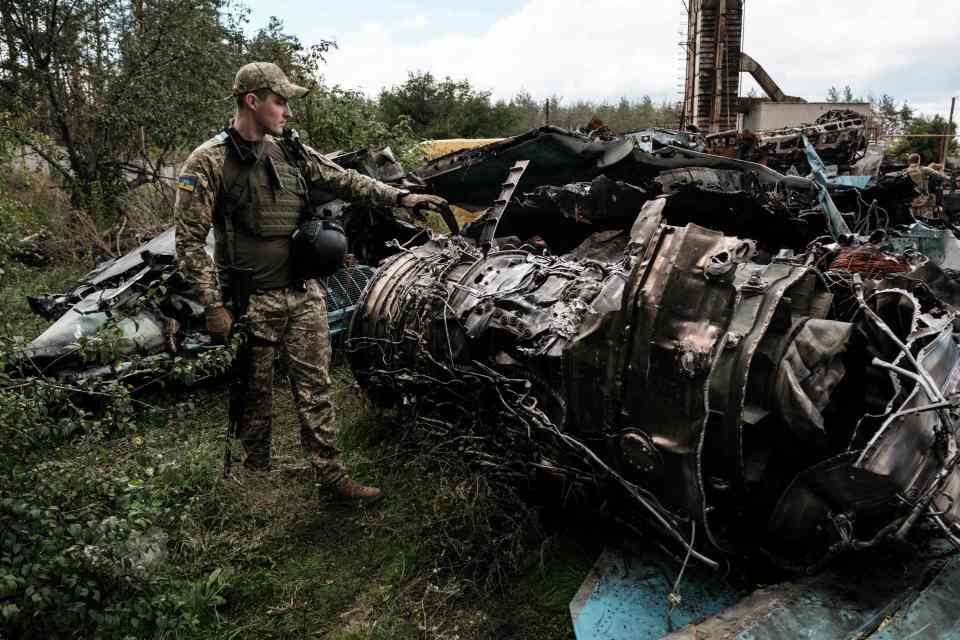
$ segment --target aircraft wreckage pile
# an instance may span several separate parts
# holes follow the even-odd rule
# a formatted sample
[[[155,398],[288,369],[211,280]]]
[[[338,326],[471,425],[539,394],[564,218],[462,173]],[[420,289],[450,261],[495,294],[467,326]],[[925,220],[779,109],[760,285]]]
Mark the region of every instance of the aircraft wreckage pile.
[[[386,210],[365,210],[335,202],[351,234],[352,253],[379,269],[362,271],[365,289],[342,306],[356,307],[345,348],[358,382],[376,401],[398,406],[417,427],[463,443],[464,456],[492,475],[536,487],[603,497],[625,522],[664,534],[677,549],[714,566],[723,555],[769,558],[779,566],[805,570],[840,552],[905,537],[922,522],[960,544],[960,449],[958,443],[960,360],[955,315],[960,305],[960,282],[942,266],[949,214],[935,227],[919,224],[910,216],[911,182],[904,174],[874,176],[864,190],[836,184],[819,170],[814,179],[784,174],[746,160],[707,154],[664,131],[611,137],[547,128],[432,160],[409,176],[386,154],[355,154],[341,159],[374,176],[441,194],[473,219],[462,228],[450,217],[451,234],[436,235]],[[202,322],[199,307],[177,283],[170,259],[157,261],[151,247],[109,279],[89,278],[60,302],[60,311],[82,297],[91,312],[135,289],[142,293],[164,273],[173,293],[149,309],[161,335],[172,319],[176,327],[158,349],[175,352]],[[62,358],[38,341],[29,351],[35,360]]]

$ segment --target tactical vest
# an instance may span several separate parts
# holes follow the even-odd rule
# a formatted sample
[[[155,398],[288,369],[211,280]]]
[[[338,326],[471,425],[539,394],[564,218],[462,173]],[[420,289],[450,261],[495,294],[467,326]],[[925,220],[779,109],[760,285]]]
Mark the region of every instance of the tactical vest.
[[[237,231],[261,238],[289,237],[296,229],[307,201],[307,186],[300,170],[280,145],[268,139],[259,158],[246,160],[230,149],[225,159],[222,180],[223,190],[217,199],[219,216],[231,220]]]

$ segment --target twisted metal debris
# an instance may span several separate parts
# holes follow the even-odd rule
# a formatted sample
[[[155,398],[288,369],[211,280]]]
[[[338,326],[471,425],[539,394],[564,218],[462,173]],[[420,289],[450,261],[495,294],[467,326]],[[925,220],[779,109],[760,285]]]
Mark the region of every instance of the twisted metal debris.
[[[635,159],[638,172],[659,164],[662,196],[647,201],[639,215],[629,221],[590,192],[599,179],[561,190],[532,182],[516,206],[498,202],[497,217],[482,217],[461,236],[436,238],[386,259],[365,292],[353,319],[346,350],[359,384],[378,402],[400,406],[407,421],[461,446],[466,458],[492,475],[558,494],[586,496],[636,527],[657,529],[680,551],[714,567],[724,556],[768,558],[781,567],[804,571],[842,552],[909,536],[919,521],[929,521],[960,547],[960,478],[956,440],[960,362],[953,320],[960,297],[942,281],[953,281],[921,254],[894,258],[899,268],[858,274],[860,262],[839,258],[859,244],[866,266],[883,259],[886,237],[813,238],[831,228],[816,200],[826,197],[809,180],[784,176],[751,164],[672,147]],[[567,254],[552,255],[522,216],[532,206],[583,225],[567,239],[542,226],[547,246],[574,246]],[[485,241],[502,217],[512,239],[504,231],[488,254]],[[733,193],[749,207],[707,210]],[[454,157],[441,162],[445,176],[458,172]],[[688,210],[690,188],[700,195],[699,210]],[[501,165],[510,144],[498,143],[495,161]],[[474,167],[484,158],[474,149],[463,160]],[[798,224],[809,228],[797,237],[788,230]],[[892,278],[911,283],[905,291]]]

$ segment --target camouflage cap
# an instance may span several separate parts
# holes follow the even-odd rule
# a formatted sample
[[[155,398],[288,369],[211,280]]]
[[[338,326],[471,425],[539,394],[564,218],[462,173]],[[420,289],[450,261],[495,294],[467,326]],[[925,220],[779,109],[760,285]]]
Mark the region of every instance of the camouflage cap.
[[[266,62],[252,62],[241,67],[234,80],[232,93],[235,97],[264,88],[268,88],[277,94],[286,98],[301,97],[307,93],[308,89],[291,82],[277,64]]]

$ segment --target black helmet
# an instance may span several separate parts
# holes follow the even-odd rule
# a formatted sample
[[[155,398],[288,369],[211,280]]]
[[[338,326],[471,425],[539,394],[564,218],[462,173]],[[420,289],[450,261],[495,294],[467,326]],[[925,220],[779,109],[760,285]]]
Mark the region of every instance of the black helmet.
[[[301,280],[328,276],[342,267],[347,251],[347,240],[343,228],[330,218],[314,217],[302,222],[292,236],[293,244],[292,252],[294,275]]]

